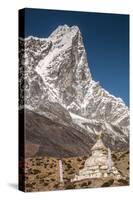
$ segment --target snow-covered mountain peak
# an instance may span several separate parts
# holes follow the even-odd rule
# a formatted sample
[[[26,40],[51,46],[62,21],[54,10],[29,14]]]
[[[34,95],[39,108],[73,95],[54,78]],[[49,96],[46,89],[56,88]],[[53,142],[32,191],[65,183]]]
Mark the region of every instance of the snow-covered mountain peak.
[[[100,86],[100,83],[93,80],[90,71],[87,60],[87,57],[83,41],[82,35],[79,28],[75,26],[70,27],[65,25],[59,27],[47,38],[37,38],[31,36],[25,39],[20,39],[20,87],[20,105],[26,105],[35,111],[38,110],[40,103],[45,105],[45,102],[58,103],[70,112],[72,117],[74,116],[74,122],[78,124],[83,128],[83,127],[91,133],[93,132],[92,126],[98,124],[98,122],[106,124],[106,128],[108,131],[108,135],[110,134],[111,138],[115,137],[115,139],[126,140],[129,130],[129,113],[128,108],[121,99],[112,95]],[[25,88],[23,87],[23,83],[25,83]]]
[[[50,34],[49,38],[56,38],[54,37],[58,38],[61,37],[66,34],[69,33],[69,34],[73,34],[79,31],[79,30],[78,26],[74,26],[70,27],[69,26],[65,24],[66,25],[61,25],[59,26]]]
[[[52,86],[54,89],[56,88],[55,92],[58,97],[62,102],[62,104],[66,105],[66,101],[68,101],[72,103],[73,99],[73,96],[79,96],[78,100],[80,105],[83,98],[83,91],[82,91],[86,84],[88,84],[91,80],[91,75],[89,70],[87,61],[86,54],[83,43],[81,34],[78,27],[76,26],[69,27],[65,25],[65,26],[58,27],[50,36],[48,39],[51,43],[51,47],[48,54],[42,59],[40,61],[36,67],[36,72],[40,75],[43,80],[48,86]],[[67,98],[65,92],[69,93]],[[63,95],[63,100],[62,98]]]

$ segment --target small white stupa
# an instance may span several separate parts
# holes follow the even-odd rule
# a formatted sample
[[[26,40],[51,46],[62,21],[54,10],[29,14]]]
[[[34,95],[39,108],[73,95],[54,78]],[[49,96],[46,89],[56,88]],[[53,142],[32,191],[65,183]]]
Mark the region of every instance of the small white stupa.
[[[71,180],[71,182],[78,181],[86,179],[97,178],[112,177],[115,179],[120,179],[121,177],[120,173],[118,171],[114,166],[114,164],[111,157],[111,152],[109,148],[107,149],[103,143],[101,136],[101,132],[100,132],[98,133],[97,134],[97,141],[94,146],[93,146],[91,150],[92,152],[92,156],[87,159],[85,163],[84,168],[80,170],[78,175],[75,175],[74,179]]]

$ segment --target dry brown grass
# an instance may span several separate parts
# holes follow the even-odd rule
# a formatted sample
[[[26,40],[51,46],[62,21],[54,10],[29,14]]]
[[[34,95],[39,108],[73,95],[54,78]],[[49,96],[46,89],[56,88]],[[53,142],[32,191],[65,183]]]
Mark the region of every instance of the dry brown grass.
[[[128,175],[129,169],[128,152],[123,152],[119,153],[113,153],[113,158],[116,168],[127,178],[117,181],[110,178],[96,179],[89,179],[72,183],[69,181],[76,175],[74,174],[78,174],[79,170],[83,168],[84,166],[85,161],[87,158],[86,156],[82,157],[80,157],[66,158],[62,159],[63,167],[63,173],[64,183],[60,183],[59,180],[59,160],[58,158],[48,157],[41,157],[27,158],[25,161],[25,190],[26,192],[37,191],[46,191],[53,190],[72,189],[87,188],[100,187],[104,187],[117,186],[128,185]]]

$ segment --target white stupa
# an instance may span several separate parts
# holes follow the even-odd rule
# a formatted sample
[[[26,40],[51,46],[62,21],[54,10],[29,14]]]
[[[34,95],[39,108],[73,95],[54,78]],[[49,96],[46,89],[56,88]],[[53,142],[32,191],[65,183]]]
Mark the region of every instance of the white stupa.
[[[87,159],[85,163],[84,168],[80,170],[78,175],[75,175],[74,179],[71,180],[71,182],[78,181],[86,179],[97,178],[109,177],[113,177],[115,179],[120,179],[121,177],[120,173],[118,171],[114,166],[114,164],[111,157],[111,152],[109,148],[107,149],[103,143],[101,136],[101,132],[97,133],[97,141],[94,146],[93,146],[91,150],[92,152],[92,156]]]

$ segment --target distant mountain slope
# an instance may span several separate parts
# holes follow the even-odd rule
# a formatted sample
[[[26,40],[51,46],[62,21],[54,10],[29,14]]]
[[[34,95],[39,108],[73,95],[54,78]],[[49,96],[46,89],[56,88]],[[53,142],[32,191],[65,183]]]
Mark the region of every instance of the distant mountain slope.
[[[40,156],[43,155],[57,157],[68,157],[80,155],[84,155],[88,154],[89,156],[91,146],[94,142],[89,135],[85,134],[84,135],[84,137],[82,132],[75,128],[70,124],[66,123],[67,124],[60,124],[59,122],[53,121],[32,111],[26,109],[25,112],[25,136],[26,146],[25,144],[26,150],[26,157],[34,156],[36,155]],[[23,111],[21,109],[20,114],[20,118]],[[32,149],[31,153],[30,149]]]

